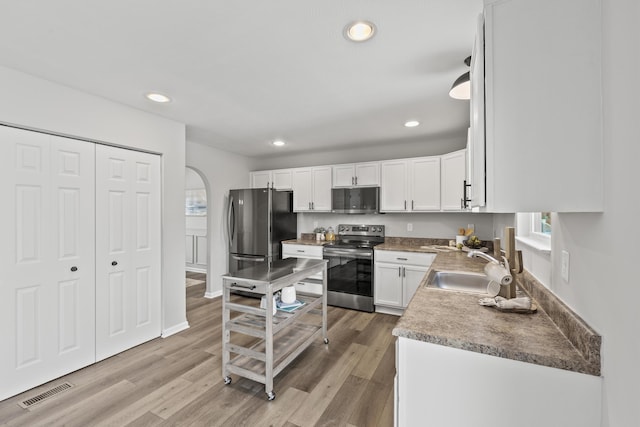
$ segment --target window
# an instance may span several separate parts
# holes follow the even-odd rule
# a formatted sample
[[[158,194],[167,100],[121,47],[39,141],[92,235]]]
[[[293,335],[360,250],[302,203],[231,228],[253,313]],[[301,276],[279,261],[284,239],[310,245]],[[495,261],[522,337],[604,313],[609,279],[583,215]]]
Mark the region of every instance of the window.
[[[552,222],[553,213],[549,212],[535,212],[533,213],[519,213],[516,215],[517,233],[517,240],[542,253],[550,253],[551,249],[551,244]]]

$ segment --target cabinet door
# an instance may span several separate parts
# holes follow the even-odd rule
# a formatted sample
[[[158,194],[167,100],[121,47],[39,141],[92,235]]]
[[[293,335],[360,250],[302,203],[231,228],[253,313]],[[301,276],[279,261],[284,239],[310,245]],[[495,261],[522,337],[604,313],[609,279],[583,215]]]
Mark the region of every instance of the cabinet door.
[[[313,185],[311,168],[304,168],[302,169],[297,169],[293,171],[293,196],[294,212],[301,212],[310,211],[313,192]]]
[[[186,235],[185,246],[185,262],[188,264],[193,264],[194,262],[194,240],[195,236],[193,235]]]
[[[271,172],[272,178],[272,187],[278,190],[292,190],[292,171],[289,169],[285,169],[283,170],[275,170]]]
[[[386,161],[381,163],[381,186],[380,207],[381,211],[388,212],[403,212],[407,210],[407,187],[408,165],[407,160],[395,160],[391,161]]]
[[[344,165],[336,165],[332,167],[333,173],[333,187],[337,188],[340,187],[350,187],[355,185],[355,173],[353,164],[346,164]]]
[[[424,277],[426,272],[428,269],[427,267],[417,266],[413,266],[409,265],[403,267],[403,282],[402,305],[405,309],[418,288],[419,285]]]
[[[250,173],[251,184],[251,188],[269,188],[272,184],[272,178],[271,171],[257,171]]]
[[[358,186],[380,186],[380,162],[372,162],[370,163],[360,163],[355,165],[355,174],[356,180],[355,184]]]
[[[312,209],[315,211],[322,211],[331,212],[331,202],[332,174],[331,167],[326,167],[318,167],[312,169],[313,181],[313,188]]]
[[[195,250],[194,263],[201,266],[207,266],[207,236],[195,236]]]
[[[382,263],[375,262],[375,269],[374,304],[400,308],[403,307],[402,290],[402,265]]]
[[[4,204],[0,212],[0,234],[2,241],[0,248],[0,293],[0,338],[3,347],[0,354],[0,400],[4,399],[95,362],[95,271],[94,144],[17,129],[0,126],[0,194]]]
[[[100,225],[96,229],[96,359],[100,360],[159,336],[161,332],[160,221],[160,156],[112,147],[96,145],[96,223]]]
[[[465,174],[466,164],[466,150],[461,150],[441,156],[441,210],[462,210],[463,189],[466,173]]]
[[[411,211],[429,211],[440,210],[440,157],[426,157],[411,160],[410,179],[411,198],[409,207]]]

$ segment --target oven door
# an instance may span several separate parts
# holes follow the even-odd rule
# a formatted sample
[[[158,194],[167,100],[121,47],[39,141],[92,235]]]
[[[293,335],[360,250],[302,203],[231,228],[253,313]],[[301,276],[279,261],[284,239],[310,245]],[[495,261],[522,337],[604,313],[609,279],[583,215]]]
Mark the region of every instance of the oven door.
[[[329,292],[336,292],[369,297],[373,297],[373,250],[351,249],[342,249],[332,248],[324,250],[323,259],[328,260],[327,271],[327,284]]]

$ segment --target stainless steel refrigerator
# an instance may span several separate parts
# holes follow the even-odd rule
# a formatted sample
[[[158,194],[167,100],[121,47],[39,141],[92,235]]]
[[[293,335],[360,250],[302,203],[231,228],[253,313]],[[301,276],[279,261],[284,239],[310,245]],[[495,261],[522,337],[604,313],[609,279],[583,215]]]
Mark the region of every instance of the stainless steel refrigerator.
[[[242,189],[230,190],[227,211],[227,230],[229,246],[229,274],[241,269],[254,266],[259,263],[275,261],[282,258],[280,241],[297,238],[297,217],[293,210],[293,196],[291,191],[280,191],[272,189],[261,188],[259,189]]]

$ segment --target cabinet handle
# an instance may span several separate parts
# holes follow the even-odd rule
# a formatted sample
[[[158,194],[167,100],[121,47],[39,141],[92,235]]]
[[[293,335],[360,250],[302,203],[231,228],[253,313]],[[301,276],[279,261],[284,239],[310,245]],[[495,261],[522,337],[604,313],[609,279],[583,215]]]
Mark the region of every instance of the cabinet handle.
[[[73,266],[69,269],[73,272],[75,272],[79,269],[75,266]]]
[[[401,268],[403,267],[398,267],[398,277],[401,277]]]
[[[355,183],[354,177],[352,177],[352,185],[356,184]]]
[[[407,261],[409,259],[401,257],[398,257],[395,259],[403,261]]]
[[[314,204],[314,202],[311,202],[311,209],[314,210],[315,209]]]
[[[115,266],[119,263],[116,261],[112,261],[111,264],[113,266]]]
[[[412,200],[411,203],[411,209],[414,210],[414,200]]]
[[[311,202],[308,202],[308,207],[310,211],[311,209]]]
[[[405,199],[404,204],[404,210],[408,209],[407,208],[407,202]]]
[[[405,267],[402,267],[402,276],[405,277],[406,277],[406,271]]]
[[[305,253],[305,250],[297,250],[297,252],[301,253]]]
[[[359,184],[357,182],[357,175],[355,178],[355,185]]]

